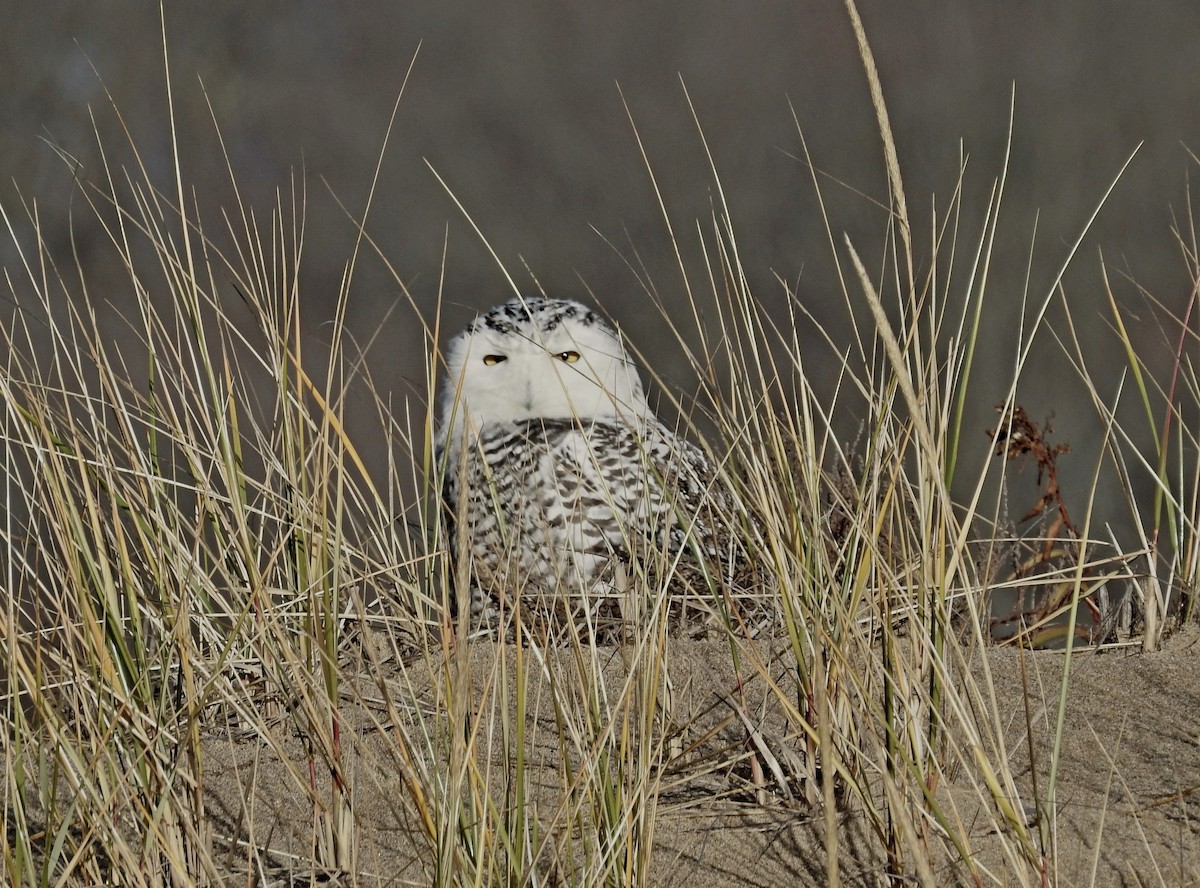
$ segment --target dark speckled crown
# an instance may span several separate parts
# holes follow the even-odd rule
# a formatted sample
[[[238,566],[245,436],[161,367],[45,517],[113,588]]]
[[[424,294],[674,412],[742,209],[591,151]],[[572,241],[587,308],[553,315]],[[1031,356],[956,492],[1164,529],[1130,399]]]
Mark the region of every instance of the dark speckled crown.
[[[596,313],[577,302],[566,300],[538,298],[529,298],[505,303],[476,318],[466,329],[466,334],[485,328],[502,333],[527,334],[535,330],[543,334],[551,332],[568,320],[574,320],[586,326],[605,325]]]

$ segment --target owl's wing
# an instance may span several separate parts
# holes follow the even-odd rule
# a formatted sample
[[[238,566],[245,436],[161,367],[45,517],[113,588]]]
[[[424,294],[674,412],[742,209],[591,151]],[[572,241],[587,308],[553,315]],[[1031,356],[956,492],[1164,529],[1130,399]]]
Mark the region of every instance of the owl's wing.
[[[669,505],[674,519],[671,529],[671,549],[708,560],[717,559],[723,561],[730,557],[730,544],[736,537],[729,533],[731,518],[736,512],[736,502],[718,471],[703,450],[659,424],[646,436],[654,442],[646,448],[652,456],[656,471],[670,497]]]
[[[713,498],[728,498],[704,452],[655,423],[639,428],[620,423],[563,424],[547,428],[547,459],[551,460],[562,503],[598,535],[611,550],[622,551],[646,541],[678,551],[693,532],[705,537],[711,524],[711,510],[722,508]]]

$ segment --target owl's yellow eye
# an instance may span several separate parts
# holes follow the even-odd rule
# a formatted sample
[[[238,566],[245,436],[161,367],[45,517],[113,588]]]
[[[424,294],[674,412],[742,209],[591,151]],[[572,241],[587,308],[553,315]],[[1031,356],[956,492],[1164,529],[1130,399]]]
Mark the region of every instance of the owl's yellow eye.
[[[484,356],[483,359],[484,364],[488,366],[492,366],[503,362],[507,360],[507,356],[501,355],[490,354]]]
[[[564,362],[570,364],[577,362],[580,358],[580,354],[575,351],[563,351],[555,355],[555,357]]]

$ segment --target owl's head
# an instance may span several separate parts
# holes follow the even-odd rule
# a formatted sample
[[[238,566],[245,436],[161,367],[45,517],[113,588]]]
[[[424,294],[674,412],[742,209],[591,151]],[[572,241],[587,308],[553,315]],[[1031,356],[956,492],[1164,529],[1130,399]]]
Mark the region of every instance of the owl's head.
[[[457,447],[465,425],[471,439],[490,423],[511,423],[535,418],[638,421],[650,413],[639,375],[619,336],[601,317],[576,301],[529,298],[505,303],[474,319],[446,348],[447,375],[440,398],[437,437],[438,446]]]

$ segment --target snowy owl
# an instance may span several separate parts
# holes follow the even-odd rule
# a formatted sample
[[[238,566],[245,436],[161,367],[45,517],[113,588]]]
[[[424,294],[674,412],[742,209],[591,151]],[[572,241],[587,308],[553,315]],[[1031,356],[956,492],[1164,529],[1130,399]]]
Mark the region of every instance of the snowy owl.
[[[445,479],[443,492],[453,526],[451,546],[469,559],[473,620],[487,624],[506,603],[510,612],[515,602],[550,601],[555,612],[588,617],[589,602],[620,600],[622,579],[633,558],[672,564],[705,562],[708,577],[717,574],[731,542],[718,540],[716,512],[728,513],[730,497],[704,453],[660,423],[648,404],[639,374],[618,333],[594,312],[574,301],[525,297],[503,304],[476,318],[448,344],[445,355],[447,374],[441,393],[435,443]]]

